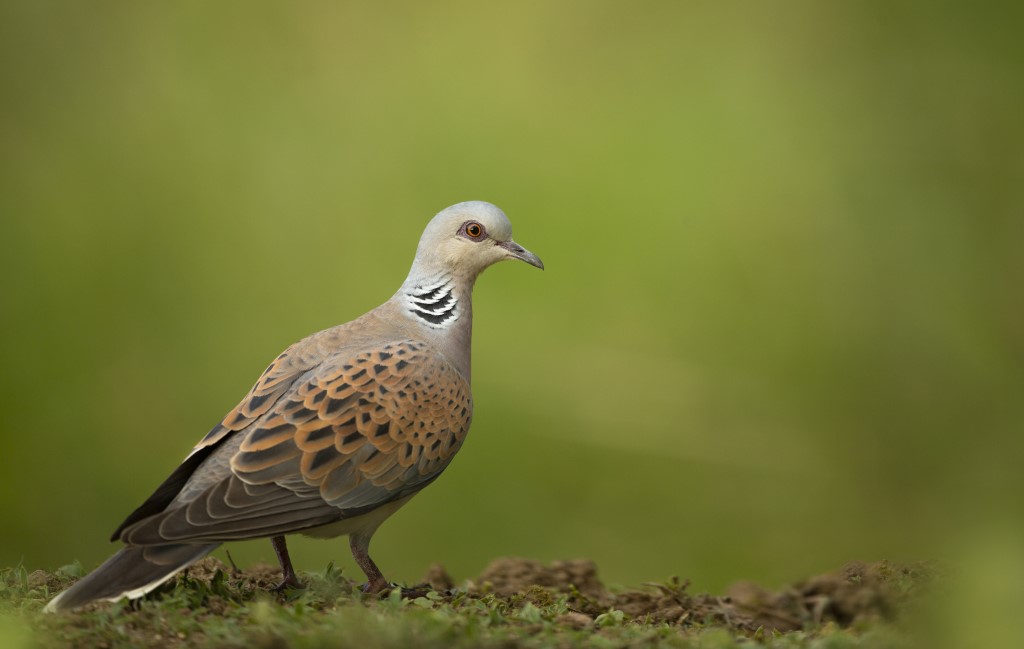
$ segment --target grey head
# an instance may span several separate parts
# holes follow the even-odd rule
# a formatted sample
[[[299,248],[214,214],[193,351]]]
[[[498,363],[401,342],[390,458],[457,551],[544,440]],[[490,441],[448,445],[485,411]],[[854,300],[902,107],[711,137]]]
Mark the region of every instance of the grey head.
[[[492,264],[508,259],[518,259],[543,270],[543,264],[539,258],[512,240],[512,226],[504,212],[493,204],[481,201],[469,201],[456,204],[441,211],[427,225],[421,237],[410,276],[424,276],[436,273],[446,273],[460,279],[473,279]]]
[[[504,260],[520,260],[539,268],[544,269],[541,259],[512,240],[512,225],[503,211],[491,203],[480,201],[468,201],[446,208],[433,217],[421,236],[414,261],[407,278],[395,298],[406,315],[416,322],[440,333],[445,330],[468,343],[471,314],[471,293],[476,279],[487,267]]]

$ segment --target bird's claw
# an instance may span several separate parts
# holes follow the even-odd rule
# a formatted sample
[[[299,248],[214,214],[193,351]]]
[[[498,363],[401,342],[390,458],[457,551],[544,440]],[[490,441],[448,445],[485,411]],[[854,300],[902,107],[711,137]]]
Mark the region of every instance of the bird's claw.
[[[305,585],[301,582],[293,575],[283,578],[281,583],[271,588],[271,592],[278,593],[282,593],[289,590],[300,590],[305,589]]]

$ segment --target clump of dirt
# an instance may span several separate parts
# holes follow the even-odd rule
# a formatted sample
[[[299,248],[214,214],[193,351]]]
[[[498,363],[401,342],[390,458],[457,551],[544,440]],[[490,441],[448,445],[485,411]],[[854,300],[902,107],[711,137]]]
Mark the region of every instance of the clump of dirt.
[[[207,557],[187,567],[183,573],[187,578],[206,583],[212,582],[219,572],[230,577],[231,581],[241,590],[255,592],[268,591],[276,587],[283,579],[280,567],[259,563],[240,570],[233,566],[229,567],[219,560],[213,557]]]
[[[579,559],[553,562],[550,566],[544,566],[541,562],[522,558],[498,558],[488,565],[480,576],[470,584],[470,591],[489,592],[505,597],[518,593],[526,593],[533,585],[566,593],[572,587],[585,597],[596,599],[604,598],[606,594],[605,588],[597,577],[597,567],[593,561]]]
[[[424,577],[423,582],[432,589],[439,592],[453,589],[456,586],[454,581],[441,564],[432,564]]]
[[[28,575],[27,584],[29,588],[34,589],[46,588],[52,592],[56,592],[62,589],[66,580],[62,579],[57,573],[50,573],[43,570],[35,570]]]
[[[612,607],[622,611],[629,617],[653,622],[683,625],[694,624],[726,626],[737,629],[754,631],[757,627],[750,617],[735,609],[727,597],[721,597],[704,594],[692,595],[686,592],[690,583],[674,578],[665,583],[650,584],[643,590],[629,590],[616,594],[613,598]]]
[[[924,565],[901,567],[883,561],[869,564],[852,562],[839,570],[801,581],[777,592],[773,592],[748,582],[736,584],[727,591],[735,607],[752,616],[756,624],[781,630],[793,630],[832,621],[841,626],[849,626],[868,619],[892,619],[904,605],[914,597],[923,585],[934,577],[934,569]]]

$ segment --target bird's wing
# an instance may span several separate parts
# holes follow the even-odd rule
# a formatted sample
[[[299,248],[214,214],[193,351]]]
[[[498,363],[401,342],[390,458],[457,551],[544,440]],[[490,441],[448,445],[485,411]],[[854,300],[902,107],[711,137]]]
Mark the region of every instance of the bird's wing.
[[[146,518],[163,511],[173,503],[195,472],[230,435],[243,430],[268,411],[302,374],[315,367],[323,359],[317,344],[325,334],[332,334],[332,329],[306,338],[292,345],[277,357],[267,368],[245,398],[216,425],[193,449],[189,455],[153,493],[150,497],[132,512],[112,534],[111,541],[118,539],[126,528]]]
[[[243,430],[272,408],[281,396],[287,393],[297,379],[304,373],[315,367],[322,361],[322,356],[317,351],[319,339],[334,332],[331,329],[306,338],[291,346],[282,353],[269,365],[249,392],[236,407],[193,448],[191,455],[216,445],[233,432]]]
[[[121,539],[130,544],[145,545],[185,541],[223,541],[281,534],[311,528],[364,513],[414,493],[440,475],[462,443],[470,425],[472,406],[468,383],[449,363],[418,341],[391,342],[357,354],[337,357],[305,373],[241,434],[245,436],[230,461],[230,470],[211,468],[223,476],[192,500],[131,525],[122,532]],[[201,467],[191,480],[208,480]]]

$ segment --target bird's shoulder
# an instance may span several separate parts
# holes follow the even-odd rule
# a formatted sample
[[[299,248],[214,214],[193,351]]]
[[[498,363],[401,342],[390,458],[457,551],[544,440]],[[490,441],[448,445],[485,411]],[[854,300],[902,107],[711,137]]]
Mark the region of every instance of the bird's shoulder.
[[[217,445],[232,433],[244,430],[271,409],[276,402],[294,386],[297,380],[307,373],[328,373],[365,351],[409,338],[406,331],[399,326],[383,306],[352,321],[313,333],[292,344],[273,359],[239,403],[226,414],[192,449],[192,454]]]

